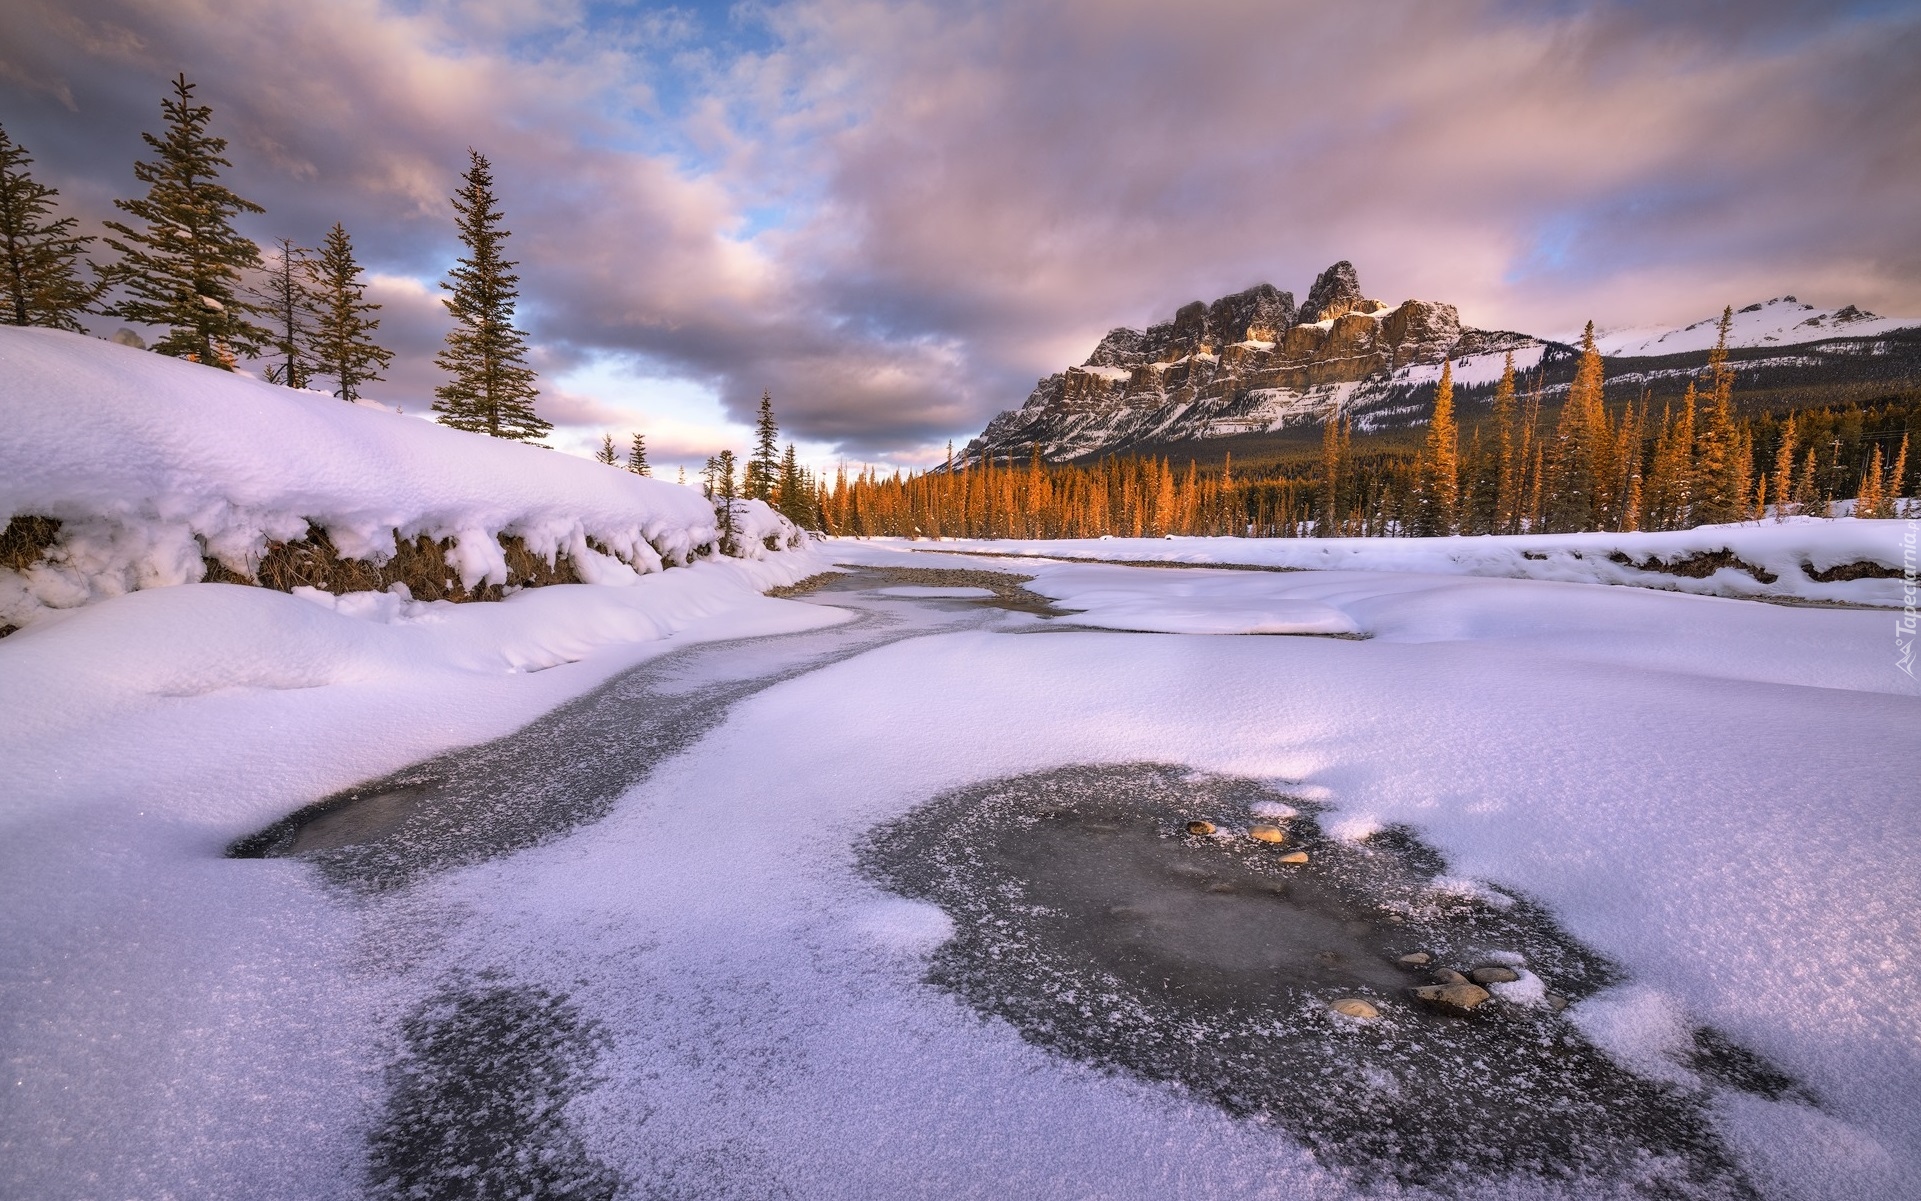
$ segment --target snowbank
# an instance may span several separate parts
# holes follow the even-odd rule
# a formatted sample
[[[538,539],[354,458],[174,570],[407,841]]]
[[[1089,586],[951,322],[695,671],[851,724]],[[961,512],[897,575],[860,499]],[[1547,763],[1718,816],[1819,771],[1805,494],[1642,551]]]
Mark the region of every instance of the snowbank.
[[[399,541],[424,537],[465,591],[511,583],[503,538],[550,566],[564,556],[580,582],[620,585],[707,551],[718,538],[714,511],[698,492],[535,447],[463,433],[377,407],[352,405],[61,331],[0,328],[0,519],[34,515],[61,523],[46,559],[0,572],[0,625],[29,625],[47,613],[140,589],[201,581],[213,561],[235,576],[252,578],[272,543],[295,542],[319,530],[341,558],[382,565],[395,557]],[[798,531],[759,502],[743,502],[741,554],[752,558],[799,540]]]
[[[1144,539],[999,540],[957,539],[925,544],[878,538],[923,550],[1181,565],[1225,565],[1279,569],[1410,572],[1624,585],[1718,596],[1796,600],[1898,608],[1907,604],[1903,571],[1913,547],[1909,521],[1820,520],[1792,518],[1785,522],[1710,526],[1675,532],[1419,538],[1254,539],[1215,537]]]

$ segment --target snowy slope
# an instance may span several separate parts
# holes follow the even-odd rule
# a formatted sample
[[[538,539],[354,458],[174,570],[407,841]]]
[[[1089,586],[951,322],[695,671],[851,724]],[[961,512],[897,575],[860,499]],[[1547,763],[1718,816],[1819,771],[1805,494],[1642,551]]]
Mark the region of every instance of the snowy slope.
[[[358,406],[59,331],[4,327],[0,340],[0,519],[29,514],[64,522],[53,563],[21,573],[0,571],[0,624],[27,625],[46,613],[142,588],[199,581],[207,556],[246,576],[270,541],[305,537],[310,522],[325,529],[343,556],[379,561],[393,554],[395,535],[453,539],[450,563],[466,587],[508,578],[498,535],[520,536],[538,557],[566,554],[588,583],[623,584],[687,557],[716,539],[714,511],[697,492],[547,450],[452,430],[378,407]],[[747,553],[763,554],[760,536],[791,540],[794,530],[756,501],[746,505]]]
[[[1848,305],[1838,309],[1821,309],[1802,303],[1790,295],[1742,308],[1734,314],[1729,335],[1729,346],[1737,348],[1798,345],[1836,337],[1858,338],[1876,336],[1900,329],[1921,327],[1921,318],[1880,317]],[[1597,333],[1597,347],[1608,357],[1641,357],[1707,351],[1717,343],[1719,314],[1682,327],[1635,327]]]

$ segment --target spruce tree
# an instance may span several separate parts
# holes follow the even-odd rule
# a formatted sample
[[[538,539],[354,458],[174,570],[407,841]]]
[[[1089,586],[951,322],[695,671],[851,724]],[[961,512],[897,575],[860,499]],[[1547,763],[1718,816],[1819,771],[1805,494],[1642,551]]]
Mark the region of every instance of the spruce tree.
[[[90,312],[104,285],[81,279],[82,257],[92,237],[74,235],[76,217],[50,218],[57,191],[36,182],[26,170],[33,159],[0,128],[0,256],[0,271],[4,271],[5,309],[0,321],[19,326],[42,326],[84,332],[78,316]]]
[[[1887,491],[1890,508],[1888,515],[1892,517],[1902,517],[1909,509],[1903,502],[1905,491],[1905,482],[1909,445],[1909,436],[1904,432],[1894,461],[1891,466]]]
[[[756,436],[755,449],[746,467],[745,478],[746,492],[749,497],[770,502],[778,477],[779,466],[778,425],[773,415],[770,392],[764,391],[760,401],[756,422]]]
[[[1445,361],[1437,389],[1427,438],[1419,459],[1414,534],[1418,536],[1452,535],[1457,518],[1459,477],[1458,433],[1453,414],[1453,386],[1450,361]]]
[[[603,433],[600,445],[596,451],[594,457],[596,461],[604,465],[615,466],[619,464],[619,456],[613,439],[610,433]]]
[[[1556,428],[1554,441],[1545,465],[1548,475],[1543,522],[1546,532],[1574,532],[1592,529],[1605,512],[1605,499],[1597,496],[1597,468],[1605,467],[1608,456],[1601,445],[1609,441],[1603,397],[1603,370],[1591,320],[1583,333],[1582,356]]]
[[[270,323],[272,352],[278,361],[267,364],[267,381],[297,389],[308,387],[315,367],[310,346],[317,309],[311,285],[312,264],[307,252],[285,237],[278,239],[277,254],[268,265],[264,286],[250,290],[261,300],[260,310]]]
[[[1872,447],[1870,459],[1862,474],[1853,514],[1857,519],[1878,519],[1888,516],[1885,490],[1883,486],[1883,461],[1881,447],[1877,444]]]
[[[144,198],[114,201],[116,206],[141,223],[140,228],[112,220],[105,227],[121,236],[105,240],[121,256],[108,273],[108,281],[127,293],[105,312],[132,322],[169,327],[153,350],[232,371],[236,354],[256,355],[273,335],[248,319],[259,310],[239,297],[243,272],[261,267],[259,247],[232,227],[237,214],[265,212],[219,183],[219,168],[232,165],[223,155],[227,140],[209,135],[210,107],[193,103],[194,87],[182,73],[173,81],[173,96],[161,102],[167,129],[164,138],[143,132],[142,137],[158,158],[134,165],[135,178],[150,186]]]
[[[1782,426],[1776,453],[1771,491],[1773,495],[1777,524],[1787,517],[1794,485],[1793,470],[1793,459],[1796,436],[1796,423],[1791,413]]]
[[[636,431],[632,435],[626,462],[626,470],[641,476],[651,476],[652,472],[648,461],[644,434]]]
[[[814,524],[808,501],[807,490],[798,462],[794,444],[789,442],[781,459],[777,497],[779,511],[798,526],[806,529]]]
[[[723,449],[714,460],[714,497],[720,522],[720,549],[723,554],[736,555],[739,549],[738,539],[739,529],[734,505],[739,498],[739,490],[736,480],[736,459],[731,449]]]
[[[1492,404],[1492,419],[1495,425],[1493,521],[1490,532],[1504,534],[1519,533],[1518,504],[1519,483],[1514,435],[1514,416],[1515,380],[1513,355],[1510,350],[1505,356],[1503,373],[1497,385]]]
[[[1804,457],[1802,468],[1796,479],[1792,496],[1792,501],[1798,514],[1804,516],[1826,518],[1829,506],[1822,496],[1818,476],[1816,448],[1809,446]]]
[[[492,168],[486,157],[470,149],[470,167],[453,199],[458,232],[467,251],[440,286],[451,294],[442,301],[456,322],[435,362],[452,377],[437,389],[433,409],[448,426],[510,439],[531,440],[545,436],[553,427],[534,412],[534,373],[525,363],[525,333],[513,325],[518,276],[511,270],[518,264],[503,257],[501,244],[508,236],[493,188]]]
[[[385,379],[380,373],[389,365],[394,355],[372,340],[380,321],[371,315],[382,306],[364,299],[366,285],[344,225],[334,224],[312,268],[318,294],[319,311],[313,341],[320,373],[333,377],[339,385],[334,394],[349,403],[359,398],[363,384]]]
[[[1749,449],[1735,422],[1732,405],[1733,372],[1727,365],[1727,341],[1732,315],[1731,306],[1726,309],[1719,323],[1719,338],[1709,360],[1711,392],[1708,410],[1697,434],[1694,456],[1694,502],[1690,516],[1690,525],[1726,523],[1741,520],[1745,510],[1751,470]]]

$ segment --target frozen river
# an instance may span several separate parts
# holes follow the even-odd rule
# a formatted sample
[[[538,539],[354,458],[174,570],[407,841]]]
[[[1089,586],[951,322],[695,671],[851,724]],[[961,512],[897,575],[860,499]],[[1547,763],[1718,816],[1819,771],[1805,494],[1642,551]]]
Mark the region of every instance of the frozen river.
[[[859,564],[727,639],[669,643],[572,691],[531,692],[601,661],[526,674],[520,716],[488,735],[457,687],[419,688],[301,729],[297,695],[271,697],[284,761],[402,718],[448,725],[447,747],[301,792],[297,764],[231,764],[196,786],[194,738],[250,717],[236,694],[184,700],[142,730],[157,833],[133,804],[44,809],[12,826],[20,887],[69,899],[9,926],[9,1091],[0,1186],[9,1196],[1337,1197],[1361,1195],[1897,1197],[1921,1150],[1903,1113],[1921,1097],[1912,978],[1920,834],[1908,799],[1921,701],[1885,661],[1887,616],[1564,584],[1352,572],[1246,573],[966,560],[837,543],[832,557]],[[253,778],[267,794],[240,826],[158,803],[171,794],[232,792]],[[1465,1015],[1411,998],[1445,968],[1488,973],[1488,999]],[[89,788],[135,798],[138,761]],[[1373,1018],[1330,1013],[1335,1000],[1367,1000]]]

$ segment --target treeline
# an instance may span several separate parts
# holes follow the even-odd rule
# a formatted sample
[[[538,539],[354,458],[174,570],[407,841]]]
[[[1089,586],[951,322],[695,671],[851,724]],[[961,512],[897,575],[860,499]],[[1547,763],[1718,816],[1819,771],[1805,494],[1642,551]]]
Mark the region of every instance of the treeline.
[[[263,362],[268,381],[299,389],[331,380],[333,395],[352,402],[391,365],[393,354],[377,342],[379,305],[366,299],[366,281],[345,226],[336,222],[319,247],[305,248],[279,238],[271,257],[234,226],[237,217],[266,211],[220,183],[227,141],[210,133],[212,109],[194,101],[195,86],[182,74],[162,101],[163,133],[141,133],[153,156],[132,168],[145,193],[113,202],[126,219],[106,221],[104,236],[78,234],[76,217],[56,215],[57,192],[31,177],[31,157],[0,128],[0,278],[6,323],[85,332],[81,318],[97,314],[163,330],[151,350],[231,372],[242,357]],[[443,303],[455,322],[435,360],[446,376],[432,407],[445,425],[505,438],[536,440],[552,428],[533,411],[535,373],[526,364],[526,334],[514,325],[518,278],[501,248],[507,236],[486,157],[470,149],[469,166],[452,200],[456,229],[466,251],[442,283]],[[103,263],[88,258],[96,240],[114,253]]]
[[[1113,457],[1087,466],[1048,466],[1037,458],[916,474],[841,471],[811,489],[812,527],[842,535],[1009,538],[1194,535],[1280,536],[1384,536],[1654,530],[1790,515],[1828,516],[1836,501],[1852,499],[1859,517],[1894,517],[1900,498],[1914,495],[1921,464],[1908,459],[1909,432],[1921,422],[1921,402],[1743,417],[1736,413],[1726,346],[1729,311],[1700,387],[1691,382],[1681,404],[1654,411],[1645,399],[1616,410],[1604,404],[1602,362],[1589,326],[1576,376],[1558,414],[1546,419],[1539,384],[1521,396],[1511,355],[1486,416],[1464,433],[1454,411],[1451,363],[1444,366],[1426,439],[1418,454],[1356,451],[1349,421],[1327,421],[1318,463],[1235,476],[1231,465],[1206,473],[1156,457]]]

